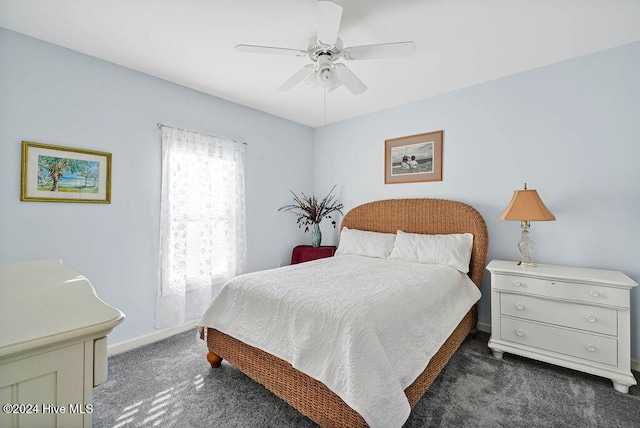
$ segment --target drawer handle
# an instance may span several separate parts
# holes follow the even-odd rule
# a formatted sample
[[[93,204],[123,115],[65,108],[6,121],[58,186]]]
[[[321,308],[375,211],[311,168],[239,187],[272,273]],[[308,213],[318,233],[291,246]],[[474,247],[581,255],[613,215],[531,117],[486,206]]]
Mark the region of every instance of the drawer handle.
[[[597,349],[595,345],[591,344],[587,344],[586,347],[586,349],[590,352],[595,352]]]
[[[520,287],[522,284],[518,281],[516,281],[512,284],[516,287]]]
[[[598,292],[596,291],[591,291],[590,295],[594,297],[598,297],[600,296]]]
[[[598,319],[593,315],[587,315],[586,318],[586,320],[592,323],[593,323]]]
[[[521,337],[524,336],[524,331],[520,329],[517,329],[516,332],[517,335]]]
[[[519,310],[523,310],[524,309],[524,305],[521,303],[516,303],[515,307]]]

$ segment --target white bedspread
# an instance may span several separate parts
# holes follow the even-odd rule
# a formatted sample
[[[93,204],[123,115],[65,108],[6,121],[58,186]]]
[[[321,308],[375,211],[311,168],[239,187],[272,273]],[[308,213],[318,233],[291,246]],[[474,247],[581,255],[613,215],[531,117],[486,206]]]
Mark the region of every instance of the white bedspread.
[[[359,413],[372,428],[386,428],[401,427],[410,414],[410,407],[404,391],[417,377],[471,307],[480,297],[480,291],[465,274],[446,266],[401,262],[355,256],[337,256],[292,266],[242,275],[230,280],[210,305],[198,323],[198,327],[211,327],[291,363],[293,367],[322,382]]]

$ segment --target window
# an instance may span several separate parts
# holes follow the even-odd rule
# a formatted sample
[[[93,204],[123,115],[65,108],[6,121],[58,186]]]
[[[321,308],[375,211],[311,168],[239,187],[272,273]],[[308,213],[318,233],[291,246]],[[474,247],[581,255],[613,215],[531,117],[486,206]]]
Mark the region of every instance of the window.
[[[225,282],[242,271],[246,262],[245,202],[244,197],[244,144],[237,142],[171,127],[163,126],[162,149],[162,198],[161,209],[160,280],[156,318],[156,327],[161,328],[181,325],[200,316]]]

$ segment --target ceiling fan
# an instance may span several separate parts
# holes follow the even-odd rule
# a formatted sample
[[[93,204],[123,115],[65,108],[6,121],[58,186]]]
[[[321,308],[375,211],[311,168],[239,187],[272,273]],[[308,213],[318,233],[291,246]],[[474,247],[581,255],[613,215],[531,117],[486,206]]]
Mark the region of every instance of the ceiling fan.
[[[416,51],[416,44],[412,41],[344,47],[342,41],[338,36],[343,7],[331,1],[319,0],[317,4],[317,36],[310,39],[306,50],[276,47],[241,44],[235,46],[237,50],[243,52],[288,55],[302,57],[307,56],[312,62],[303,67],[281,85],[277,90],[286,91],[291,89],[303,81],[313,88],[321,87],[331,91],[343,85],[354,94],[361,94],[368,88],[344,63],[336,61],[342,59],[348,61],[355,60],[408,57]]]

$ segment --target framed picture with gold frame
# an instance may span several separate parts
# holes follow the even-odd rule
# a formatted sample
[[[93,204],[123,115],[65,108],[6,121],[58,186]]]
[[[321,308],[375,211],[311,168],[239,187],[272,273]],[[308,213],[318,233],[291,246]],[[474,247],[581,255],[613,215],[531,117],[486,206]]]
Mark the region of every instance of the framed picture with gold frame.
[[[111,203],[111,153],[22,141],[21,201],[45,202]]]
[[[417,182],[442,181],[442,158],[443,130],[393,139],[385,140],[385,184],[391,184]]]

